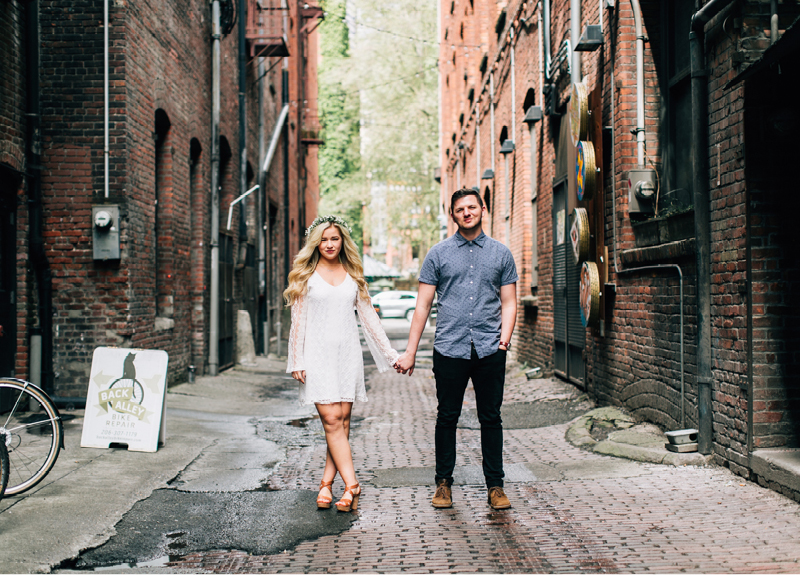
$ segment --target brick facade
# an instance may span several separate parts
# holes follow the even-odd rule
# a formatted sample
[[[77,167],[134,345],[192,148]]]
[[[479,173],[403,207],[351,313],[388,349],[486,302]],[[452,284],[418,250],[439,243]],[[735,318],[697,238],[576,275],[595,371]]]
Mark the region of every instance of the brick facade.
[[[169,382],[185,380],[190,364],[201,374],[207,369],[210,343],[211,158],[212,70],[211,5],[207,1],[168,2],[157,5],[109,2],[110,137],[108,197],[104,181],[103,1],[42,0],[39,4],[42,185],[45,251],[52,274],[52,374],[43,374],[43,382],[54,395],[65,400],[83,398],[94,348],[102,345],[167,350],[170,358]],[[258,180],[265,151],[283,105],[284,82],[304,88],[316,105],[316,79],[302,72],[318,53],[305,47],[316,38],[302,29],[309,16],[301,14],[301,6],[290,1],[288,9],[290,58],[265,57],[265,76],[259,81],[258,61],[248,55],[246,69],[246,152],[240,152],[238,47],[237,28],[221,38],[220,183],[220,232],[232,278],[220,325],[235,325],[236,309],[248,309],[259,341],[266,302],[275,302],[283,284],[283,261],[299,248],[299,230],[314,218],[318,193],[316,150],[299,139],[304,118],[296,113],[290,118],[288,170],[280,144],[267,175],[263,204],[275,256],[265,258],[275,281],[259,284],[258,233],[257,193],[234,207],[232,225],[227,229],[228,205]],[[24,172],[26,141],[25,14],[36,5],[6,1],[0,5],[2,65],[15,79],[2,85],[0,165],[8,173]],[[21,178],[12,194],[20,198],[16,222],[16,334],[15,375],[25,378],[28,373],[29,325],[38,326],[37,289],[27,254],[28,227],[24,199],[30,183]],[[94,261],[92,207],[106,205],[120,207],[120,260]],[[292,220],[293,238],[281,233],[286,212]],[[289,182],[289,210],[284,210],[284,180]],[[262,88],[263,126],[259,126],[258,95]],[[302,213],[296,198],[302,192],[309,207]],[[247,175],[241,179],[241,158],[246,161]]]
[[[558,62],[559,50],[571,33],[571,1],[557,0],[545,3],[454,0],[441,3],[441,115],[442,207],[447,212],[450,194],[458,187],[477,187],[488,204],[487,232],[509,245],[520,271],[518,319],[514,340],[516,360],[570,377],[602,404],[623,405],[639,417],[671,429],[699,426],[697,276],[692,187],[687,177],[691,163],[691,101],[687,113],[689,29],[695,3],[641,1],[644,42],[644,100],[645,166],[657,170],[660,217],[631,215],[628,188],[630,170],[637,168],[636,36],[632,3],[580,2],[580,32],[588,25],[602,25],[602,47],[580,53],[580,71],[569,69],[571,50]],[[786,209],[788,180],[777,159],[788,162],[786,130],[796,123],[796,113],[789,110],[787,73],[776,69],[796,66],[785,61],[741,82],[736,79],[768,47],[769,14],[763,3],[732,0],[704,26],[708,101],[707,119],[708,197],[710,212],[710,315],[712,372],[712,452],[716,460],[747,476],[753,449],[799,445],[796,340],[798,262],[789,237],[794,210]],[[556,252],[554,190],[567,175],[568,212],[578,205],[589,210],[592,237],[590,257],[599,267],[603,292],[599,325],[585,330],[585,343],[573,352],[565,374],[557,364],[560,265]],[[588,137],[597,151],[599,186],[592,202],[575,198],[574,144],[562,141],[572,87],[577,75],[587,88],[591,115]],[[542,48],[547,24],[544,4],[550,5],[550,71]],[[527,124],[522,120],[532,105],[543,108],[543,119]],[[781,32],[797,17],[787,5],[779,15]],[[499,152],[504,139],[514,140],[514,151],[505,157]],[[748,52],[756,37],[762,51]],[[487,169],[494,169],[494,177],[481,178]],[[683,350],[681,354],[681,310],[683,314]]]

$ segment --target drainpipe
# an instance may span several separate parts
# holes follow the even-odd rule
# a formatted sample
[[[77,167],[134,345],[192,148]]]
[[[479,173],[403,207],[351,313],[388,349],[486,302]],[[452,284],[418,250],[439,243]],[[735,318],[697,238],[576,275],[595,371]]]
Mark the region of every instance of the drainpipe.
[[[213,376],[218,375],[219,358],[218,354],[219,324],[219,183],[219,165],[220,161],[219,140],[220,100],[220,9],[219,0],[212,0],[212,115],[211,138],[211,211],[210,215],[211,225],[211,257],[209,307],[209,341],[208,360],[209,374]]]
[[[240,169],[240,197],[245,194],[247,187],[247,128],[246,105],[247,74],[246,57],[246,26],[247,0],[239,0],[238,15],[238,35],[239,91],[238,95],[239,111],[239,137]],[[247,200],[243,198],[239,216],[239,229],[240,241],[246,241],[246,228]]]
[[[644,94],[644,71],[643,67],[644,53],[644,41],[641,8],[638,0],[630,0],[632,9],[634,14],[636,42],[636,96],[637,118],[636,132],[637,148],[637,164],[639,168],[644,168],[645,142],[645,117]]]
[[[290,132],[288,123],[284,123],[282,140],[283,162],[284,196],[283,200],[284,208],[284,280],[282,286],[287,281],[290,269],[290,237],[289,178],[289,138]],[[282,102],[284,107],[288,106],[289,100],[289,72],[287,67],[282,72]],[[282,319],[282,313],[278,313],[275,326],[277,338],[276,344],[277,350],[276,354],[281,355]]]
[[[480,136],[480,114],[479,109],[476,113],[476,181],[476,185],[480,194],[481,178],[481,171]]]
[[[550,27],[550,0],[544,0],[543,8],[544,16],[544,26],[542,30],[544,38],[544,42],[545,76],[548,81],[551,77],[550,63],[551,61],[551,50]]]
[[[107,200],[109,196],[109,0],[104,0],[104,196]]]
[[[260,189],[256,199],[256,231],[258,255],[259,297],[258,317],[256,323],[260,331],[256,338],[260,335],[263,339],[262,349],[265,356],[269,354],[269,349],[266,270],[266,241],[265,208],[267,204],[266,173],[259,169],[257,183]],[[257,100],[258,128],[258,159],[259,165],[263,162],[266,150],[265,123],[264,109],[265,105],[264,98],[264,81],[265,71],[264,58],[259,56],[258,65]]]
[[[572,57],[572,82],[576,83],[580,82],[582,78],[581,73],[581,56],[580,52],[574,49],[580,40],[581,32],[580,28],[581,24],[581,4],[580,0],[570,0],[570,18]]]
[[[516,106],[515,83],[515,53],[514,30],[512,25],[510,32],[510,57],[511,79],[511,123],[512,127],[511,136],[512,141],[516,141]]]
[[[710,454],[713,442],[711,324],[710,202],[708,186],[708,71],[706,67],[704,48],[704,25],[733,0],[712,0],[692,16],[690,38],[692,123],[693,168],[692,172],[695,227],[697,282],[697,369],[699,422],[698,449],[701,454]]]
[[[490,141],[491,167],[494,173],[496,171],[495,158],[495,132],[494,109],[495,105],[494,94],[494,75],[492,71],[490,75]]]
[[[39,64],[39,47],[40,43],[39,22],[39,1],[35,0],[27,4],[26,22],[27,56],[26,60],[27,98],[27,135],[26,166],[30,225],[29,225],[30,259],[35,276],[38,294],[38,315],[41,337],[41,363],[33,366],[34,358],[31,358],[30,373],[41,372],[41,380],[45,390],[52,395],[54,394],[53,361],[53,334],[52,275],[45,249],[43,231],[43,205],[41,173],[41,148]],[[38,334],[32,329],[32,347]]]

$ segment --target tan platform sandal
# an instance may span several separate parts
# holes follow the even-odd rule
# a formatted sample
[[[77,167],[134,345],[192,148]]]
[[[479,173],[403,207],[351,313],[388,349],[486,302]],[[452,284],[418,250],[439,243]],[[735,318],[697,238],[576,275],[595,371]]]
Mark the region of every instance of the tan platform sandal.
[[[355,485],[347,486],[341,500],[335,504],[338,511],[347,512],[353,510],[357,510],[358,502],[361,492],[360,486],[357,482]],[[350,498],[346,499],[349,494]]]
[[[320,493],[319,493],[316,501],[318,509],[330,509],[332,502],[332,490],[331,493],[331,497],[328,497],[322,494],[322,490],[326,488],[330,490],[333,483],[333,480],[329,482],[325,482],[323,479],[320,484]]]

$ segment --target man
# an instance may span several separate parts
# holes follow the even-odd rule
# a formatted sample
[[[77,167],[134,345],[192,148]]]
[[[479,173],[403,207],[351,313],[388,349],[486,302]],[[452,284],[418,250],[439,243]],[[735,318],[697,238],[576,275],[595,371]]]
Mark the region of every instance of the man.
[[[503,490],[503,433],[500,411],[503,396],[506,356],[516,319],[516,284],[518,277],[512,254],[505,245],[485,235],[482,230],[482,218],[486,211],[479,193],[471,188],[455,191],[451,199],[450,215],[459,229],[454,235],[434,246],[426,257],[419,275],[419,291],[406,350],[396,363],[398,373],[413,373],[418,345],[431,308],[434,294],[438,295],[438,312],[433,361],[438,403],[435,433],[436,461],[436,490],[431,504],[437,508],[452,508],[452,486],[456,455],[456,432],[468,379],[472,379],[481,429],[483,467],[490,507],[504,510],[512,505]]]

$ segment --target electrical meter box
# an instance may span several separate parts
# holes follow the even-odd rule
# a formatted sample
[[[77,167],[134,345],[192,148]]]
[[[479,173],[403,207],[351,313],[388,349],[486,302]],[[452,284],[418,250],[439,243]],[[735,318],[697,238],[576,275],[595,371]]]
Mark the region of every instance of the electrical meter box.
[[[656,193],[656,186],[657,186],[655,169],[633,169],[628,171],[628,186],[629,190],[628,201],[629,214],[645,214],[654,213],[655,209]]]
[[[119,234],[120,230],[119,213],[119,207],[115,205],[92,206],[93,259],[97,261],[116,260],[120,260],[120,243]]]

